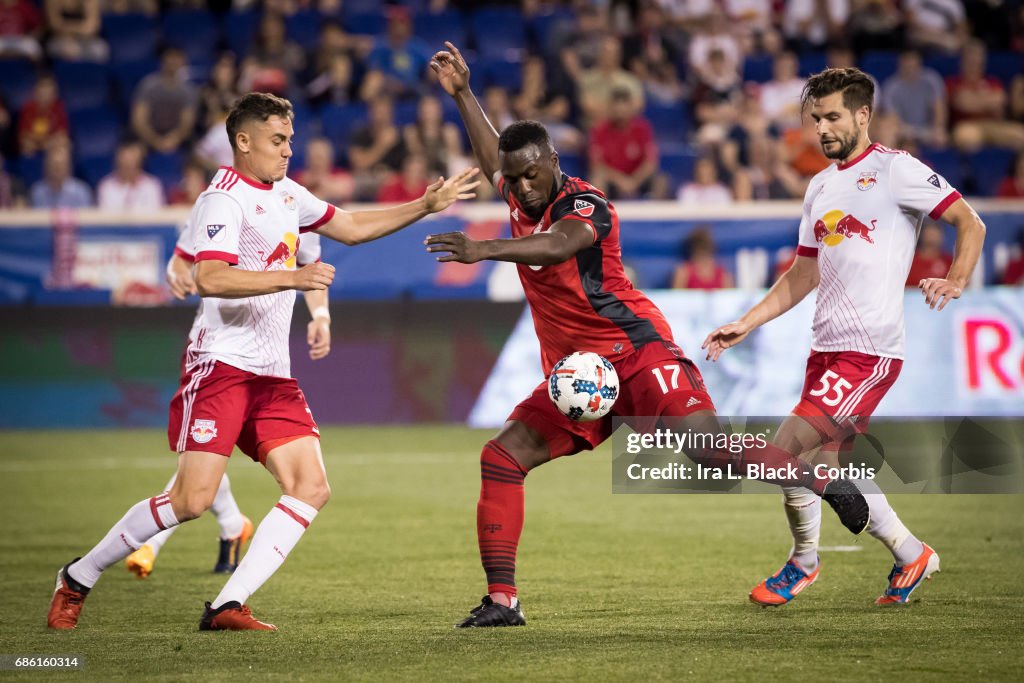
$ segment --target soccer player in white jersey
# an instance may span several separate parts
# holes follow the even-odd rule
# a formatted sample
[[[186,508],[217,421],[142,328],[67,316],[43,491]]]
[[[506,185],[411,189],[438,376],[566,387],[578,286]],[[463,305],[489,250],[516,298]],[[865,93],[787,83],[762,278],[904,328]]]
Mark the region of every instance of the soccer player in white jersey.
[[[286,176],[293,134],[293,109],[288,101],[265,93],[249,93],[236,102],[227,119],[227,130],[234,153],[234,166],[221,169],[197,201],[190,218],[195,236],[195,286],[202,298],[199,323],[191,331],[180,387],[171,403],[168,436],[171,449],[178,453],[178,472],[171,490],[136,503],[86,555],[60,568],[48,616],[49,627],[69,630],[77,625],[84,600],[105,569],[125,558],[158,532],[199,516],[212,504],[234,445],[274,475],[283,495],[258,526],[246,554],[217,597],[204,608],[199,630],[276,630],[275,626],[255,619],[245,601],[279,568],[330,495],[316,427],[301,391],[289,373],[288,337],[294,300],[291,290],[325,290],[334,278],[334,267],[317,262],[296,269],[295,256],[301,233],[312,231],[350,245],[381,238],[473,194],[477,169],[470,169],[448,180],[437,179],[418,200],[380,210],[347,212],[322,201]]]
[[[241,550],[253,535],[254,527],[250,519],[242,514],[232,493],[229,478],[225,472],[210,508],[220,528],[218,554],[213,573],[231,573],[236,569],[241,556]],[[186,222],[166,268],[166,279],[174,297],[183,300],[196,292],[192,269],[195,259],[191,226]],[[310,357],[317,360],[327,356],[330,348],[330,315],[328,305],[328,289],[302,292],[311,316],[307,333]],[[125,560],[126,569],[141,579],[147,578],[153,570],[156,559],[163,546],[179,527],[172,527],[156,534]],[[320,260],[320,236],[313,232],[303,236],[299,243],[296,255],[296,264],[300,267]],[[173,475],[165,487],[169,492],[177,475]],[[196,324],[201,324],[201,318],[197,312]]]
[[[809,107],[824,154],[835,162],[812,179],[805,196],[795,263],[758,303],[736,321],[715,329],[703,342],[710,360],[717,360],[723,351],[741,342],[754,329],[785,313],[817,287],[812,347],[800,401],[778,431],[776,442],[790,451],[837,465],[838,451],[850,447],[854,433],[863,432],[873,411],[899,374],[904,353],[905,330],[903,315],[904,286],[920,228],[926,217],[947,222],[957,229],[955,258],[945,278],[927,278],[918,283],[927,305],[939,310],[962,294],[981,252],[986,228],[976,213],[946,180],[909,154],[871,143],[868,137],[874,91],[870,77],[855,68],[826,69],[808,79],[802,101]],[[804,488],[785,488],[783,501],[795,545],[783,569],[751,590],[750,600],[763,605],[785,604],[817,579],[819,572],[818,544],[821,512],[820,499]],[[870,491],[868,533],[886,545],[895,558],[888,585],[876,605],[906,604],[912,591],[939,568],[939,556],[907,530],[878,488],[862,481],[861,488]]]

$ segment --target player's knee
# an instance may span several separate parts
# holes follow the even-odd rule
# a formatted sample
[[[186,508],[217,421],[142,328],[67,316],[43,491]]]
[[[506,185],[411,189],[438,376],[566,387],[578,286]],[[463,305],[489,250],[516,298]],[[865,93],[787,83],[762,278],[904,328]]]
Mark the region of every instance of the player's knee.
[[[172,495],[170,497],[172,508],[178,521],[183,522],[198,518],[212,506],[214,496],[205,491],[203,492],[187,492],[176,496]]]
[[[327,480],[322,480],[317,482],[305,482],[295,486],[294,488],[285,491],[286,495],[291,496],[319,510],[323,508],[331,498],[331,490]]]

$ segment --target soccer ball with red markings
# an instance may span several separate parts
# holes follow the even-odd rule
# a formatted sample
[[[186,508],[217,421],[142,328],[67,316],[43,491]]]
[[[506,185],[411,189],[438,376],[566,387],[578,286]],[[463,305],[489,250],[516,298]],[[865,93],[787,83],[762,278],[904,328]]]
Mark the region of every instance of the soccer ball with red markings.
[[[603,357],[593,352],[574,352],[555,364],[548,379],[548,393],[551,400],[562,414],[574,421],[592,421],[602,418],[611,410],[619,393],[619,381],[617,373],[612,363]]]

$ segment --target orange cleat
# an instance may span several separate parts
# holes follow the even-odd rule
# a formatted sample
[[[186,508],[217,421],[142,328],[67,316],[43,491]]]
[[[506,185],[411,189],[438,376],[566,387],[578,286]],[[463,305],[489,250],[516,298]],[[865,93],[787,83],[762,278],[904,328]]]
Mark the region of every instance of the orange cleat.
[[[200,621],[199,630],[203,631],[226,630],[251,630],[274,631],[278,630],[276,626],[257,620],[252,614],[250,608],[235,601],[230,601],[216,609],[212,609],[209,602],[205,602],[205,609]]]
[[[140,579],[145,579],[152,571],[155,561],[156,554],[154,552],[152,546],[145,544],[128,556],[125,561],[126,568]]]
[[[749,595],[750,601],[763,606],[779,606],[787,603],[806,588],[814,583],[818,577],[820,569],[820,562],[813,572],[808,573],[791,558],[776,574],[763,581],[752,589]]]
[[[78,584],[67,574],[67,568],[80,558],[75,559],[60,569],[57,574],[56,583],[48,615],[48,628],[66,630],[74,629],[77,625],[84,601],[90,590]]]
[[[875,600],[875,606],[887,606],[904,605],[908,603],[910,595],[920,584],[924,580],[931,580],[931,575],[940,571],[940,558],[931,547],[923,543],[924,550],[914,562],[902,566],[894,565],[889,575],[889,585],[882,596]]]

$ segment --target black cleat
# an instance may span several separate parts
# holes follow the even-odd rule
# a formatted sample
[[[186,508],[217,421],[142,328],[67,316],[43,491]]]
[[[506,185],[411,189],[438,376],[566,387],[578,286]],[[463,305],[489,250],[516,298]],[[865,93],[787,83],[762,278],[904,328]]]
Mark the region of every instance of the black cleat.
[[[846,479],[837,479],[828,483],[825,488],[822,497],[834,510],[842,524],[852,533],[856,535],[864,531],[870,522],[870,511],[866,500],[862,492],[850,481]]]
[[[495,627],[516,626],[525,626],[526,622],[521,603],[517,599],[514,607],[507,607],[494,602],[488,595],[484,595],[480,605],[471,610],[469,617],[454,626],[458,628]]]
[[[218,556],[218,560],[213,570],[214,573],[222,573],[229,574],[234,572],[238,564],[240,545],[236,539],[220,539],[220,544]]]

